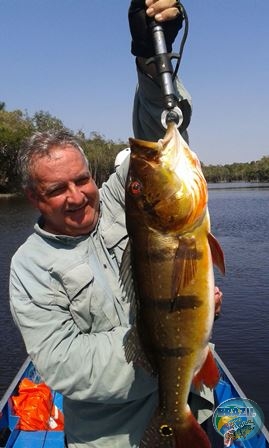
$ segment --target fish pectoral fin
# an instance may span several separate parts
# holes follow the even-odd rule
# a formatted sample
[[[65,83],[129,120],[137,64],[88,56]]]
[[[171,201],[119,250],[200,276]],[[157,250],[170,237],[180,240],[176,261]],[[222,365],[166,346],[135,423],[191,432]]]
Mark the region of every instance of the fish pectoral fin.
[[[178,241],[178,248],[175,254],[174,266],[172,279],[172,283],[174,286],[174,292],[179,295],[179,291],[186,287],[194,278],[196,274],[197,268],[197,262],[199,255],[196,247],[196,243],[195,239],[186,237],[180,237]]]
[[[223,275],[225,275],[225,265],[224,254],[220,245],[215,237],[210,233],[208,235],[208,240],[212,256],[213,263],[215,264]]]
[[[212,389],[215,387],[219,380],[219,376],[220,376],[218,368],[211,350],[208,347],[208,351],[207,356],[204,363],[201,368],[195,375],[192,382],[196,390],[201,390],[203,384]]]

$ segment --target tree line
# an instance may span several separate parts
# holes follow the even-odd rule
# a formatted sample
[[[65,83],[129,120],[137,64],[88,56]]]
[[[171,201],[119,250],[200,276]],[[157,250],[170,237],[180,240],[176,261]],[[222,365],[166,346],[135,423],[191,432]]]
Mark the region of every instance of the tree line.
[[[243,163],[236,163],[221,165],[213,165],[205,166],[203,163],[202,166],[203,172],[208,182],[216,183],[221,182],[233,182],[237,181],[252,182],[269,182],[269,156],[263,156],[260,160]]]
[[[20,190],[18,177],[16,171],[16,161],[17,153],[24,140],[37,130],[41,132],[51,130],[55,131],[64,130],[71,132],[77,139],[83,148],[88,159],[91,172],[99,188],[108,177],[114,169],[114,161],[117,154],[120,150],[128,146],[128,142],[120,141],[116,142],[106,139],[98,133],[92,132],[88,139],[82,131],[75,133],[65,127],[62,121],[48,112],[42,111],[38,111],[31,118],[27,113],[20,110],[7,111],[4,102],[0,102],[0,193],[12,193]],[[269,182],[269,156],[264,156],[260,160],[247,163],[237,163],[221,165],[202,165],[203,172],[208,182],[230,182],[234,181],[259,182]]]
[[[88,139],[82,131],[75,132],[65,127],[61,120],[44,111],[38,111],[31,118],[27,113],[20,110],[11,111],[7,111],[5,107],[5,103],[0,102],[0,193],[12,193],[20,191],[20,182],[16,170],[16,160],[18,151],[24,140],[31,136],[35,132],[57,131],[64,130],[72,133],[82,147],[89,161],[89,166],[92,174],[99,187],[109,176],[114,169],[114,161],[117,154],[120,150],[127,147],[128,143],[123,141],[115,142],[106,139],[98,133],[92,132]]]

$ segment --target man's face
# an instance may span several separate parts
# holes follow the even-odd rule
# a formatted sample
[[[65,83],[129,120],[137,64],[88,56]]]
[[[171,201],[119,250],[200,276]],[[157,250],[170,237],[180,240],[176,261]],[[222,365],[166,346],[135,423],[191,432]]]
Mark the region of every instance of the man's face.
[[[51,149],[50,155],[37,159],[34,163],[32,170],[33,179],[36,186],[34,192],[28,191],[28,197],[35,207],[39,209],[44,219],[44,229],[54,234],[62,234],[72,236],[78,236],[87,234],[95,228],[99,214],[99,191],[90,173],[86,162],[82,154],[74,147],[68,145],[63,148],[58,146]]]

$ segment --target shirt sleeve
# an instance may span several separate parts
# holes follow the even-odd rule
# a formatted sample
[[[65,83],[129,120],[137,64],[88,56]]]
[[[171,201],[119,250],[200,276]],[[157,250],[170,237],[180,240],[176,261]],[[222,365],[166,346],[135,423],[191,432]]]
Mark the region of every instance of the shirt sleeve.
[[[164,109],[162,98],[162,94],[160,86],[148,76],[137,69],[138,77],[138,83],[135,95],[133,109],[133,128],[135,137],[144,140],[155,141],[163,137],[166,130],[161,123],[161,116]],[[186,89],[180,79],[176,76],[174,83],[175,92],[179,100],[185,100],[190,104],[189,113],[191,113],[191,107],[192,103],[190,94]],[[187,141],[187,135],[186,131],[182,135]]]
[[[48,282],[42,281],[42,275],[30,274],[29,267],[16,256],[12,261],[10,283],[11,310],[14,320],[19,327],[25,343],[26,349],[43,380],[51,387],[65,396],[73,400],[84,400],[92,402],[115,403],[132,401],[150,395],[156,388],[156,379],[140,367],[134,367],[132,362],[126,362],[125,347],[126,337],[130,329],[129,327],[116,327],[110,330],[97,333],[83,333],[76,324],[69,310],[69,302],[67,297],[62,293],[52,289]]]

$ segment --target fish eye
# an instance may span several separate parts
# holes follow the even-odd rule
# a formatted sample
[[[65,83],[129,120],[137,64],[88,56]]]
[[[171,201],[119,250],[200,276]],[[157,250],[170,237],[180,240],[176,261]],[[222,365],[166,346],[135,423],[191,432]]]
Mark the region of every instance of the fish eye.
[[[140,182],[138,181],[132,181],[129,186],[129,190],[132,195],[137,196],[141,194],[142,192],[142,186]]]

